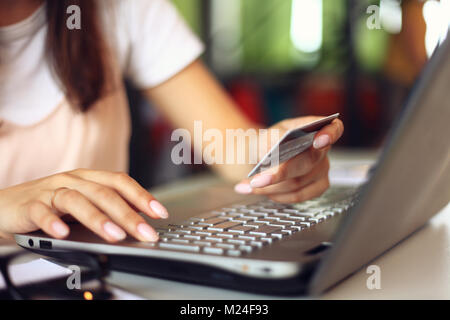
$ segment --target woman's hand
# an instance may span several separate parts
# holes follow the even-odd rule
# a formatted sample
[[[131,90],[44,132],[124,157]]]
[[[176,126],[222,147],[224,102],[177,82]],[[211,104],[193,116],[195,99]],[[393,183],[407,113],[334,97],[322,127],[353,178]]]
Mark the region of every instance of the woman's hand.
[[[70,232],[68,225],[61,220],[61,216],[68,214],[107,241],[112,242],[123,240],[127,233],[141,241],[156,241],[158,237],[155,231],[137,212],[141,212],[154,219],[169,217],[167,210],[133,179],[126,174],[82,169],[72,171],[51,176],[5,189],[0,190],[0,234],[9,235],[16,233],[26,233],[41,229],[55,238],[65,238]]]
[[[278,166],[258,174],[249,180],[244,180],[235,186],[235,191],[239,193],[265,195],[274,201],[286,203],[298,203],[321,195],[329,186],[329,180],[328,176],[329,164],[327,153],[331,145],[337,141],[343,133],[344,128],[342,123],[339,119],[335,119],[332,123],[324,127],[316,134],[312,147],[302,153]],[[322,117],[302,117],[298,118],[285,120],[277,124],[269,129],[280,129],[280,137],[289,129],[295,128],[313,121],[320,119]]]

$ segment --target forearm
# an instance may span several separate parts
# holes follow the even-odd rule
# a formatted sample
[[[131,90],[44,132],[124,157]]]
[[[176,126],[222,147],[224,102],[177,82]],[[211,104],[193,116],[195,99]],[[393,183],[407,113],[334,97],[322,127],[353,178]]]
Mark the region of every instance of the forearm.
[[[193,146],[197,148],[196,152],[204,157],[210,142],[204,140],[205,133],[218,133],[214,136],[221,136],[222,146],[215,155],[215,160],[212,165],[213,169],[227,179],[236,181],[242,179],[249,172],[251,165],[239,164],[235,161],[227,161],[227,155],[234,154],[236,159],[237,154],[243,151],[237,149],[239,144],[227,140],[227,133],[242,129],[244,133],[249,129],[256,129],[256,133],[262,126],[251,121],[246,117],[222,87],[199,61],[192,64],[175,76],[156,88],[145,90],[144,94],[151,100],[176,128],[187,129],[191,137]],[[248,160],[248,146],[245,151]]]

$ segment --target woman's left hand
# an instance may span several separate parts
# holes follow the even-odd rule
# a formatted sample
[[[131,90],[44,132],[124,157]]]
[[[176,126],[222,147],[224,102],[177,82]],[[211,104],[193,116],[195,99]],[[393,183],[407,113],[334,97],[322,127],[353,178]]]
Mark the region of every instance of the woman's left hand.
[[[235,191],[244,194],[252,194],[265,195],[275,201],[285,203],[297,203],[320,196],[329,186],[329,181],[328,172],[330,167],[327,153],[331,146],[342,136],[344,129],[342,121],[336,118],[332,123],[322,128],[315,136],[312,147],[300,154],[277,166],[256,175],[253,178],[244,180],[235,186]],[[280,130],[280,137],[288,130],[322,118],[323,117],[301,117],[299,118],[284,120],[268,129],[276,129]]]

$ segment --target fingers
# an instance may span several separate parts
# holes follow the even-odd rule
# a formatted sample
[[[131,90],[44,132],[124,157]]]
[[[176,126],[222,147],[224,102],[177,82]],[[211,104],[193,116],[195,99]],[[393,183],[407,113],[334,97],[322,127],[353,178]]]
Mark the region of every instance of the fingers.
[[[298,203],[310,199],[320,196],[324,192],[326,191],[329,186],[329,182],[328,177],[325,177],[312,183],[294,192],[287,193],[281,194],[269,195],[270,199],[277,202],[288,203]]]
[[[158,236],[155,230],[149,225],[146,222],[116,191],[108,187],[94,182],[87,181],[74,189],[80,192],[92,203],[99,209],[110,217],[118,225],[125,229],[125,231],[140,241],[158,241]]]
[[[261,188],[252,188],[247,180],[234,188],[238,192],[242,191],[237,189],[242,188],[246,193],[250,193],[267,196],[274,201],[286,203],[295,203],[307,200],[321,195],[329,186],[328,172],[330,167],[329,159],[326,156],[317,164],[307,174],[288,179],[276,184],[269,185]],[[248,192],[245,188],[246,185],[249,189]]]
[[[163,218],[168,218],[168,213],[165,207],[160,203],[147,191],[137,182],[126,174],[124,173],[119,173],[81,169],[75,170],[70,172],[70,173],[80,178],[101,184],[109,187],[115,190],[122,197],[140,211],[154,219]]]
[[[81,193],[75,190],[64,188],[60,188],[55,191],[52,200],[53,209],[54,208],[62,213],[67,213],[73,216],[84,225],[98,235],[110,242],[116,242],[125,239],[126,233],[119,227],[115,224]]]
[[[312,183],[313,182],[322,178],[328,175],[329,165],[329,161],[327,157],[323,157],[323,159],[309,172],[305,175],[296,177],[262,188],[257,188],[253,189],[253,194],[263,195],[280,194],[293,192]]]
[[[64,238],[69,234],[69,228],[53,211],[49,206],[40,201],[34,201],[29,203],[27,207],[27,211],[29,218],[37,227],[41,229],[48,234],[54,237],[59,239]]]
[[[344,128],[342,121],[338,119],[334,119],[332,123],[322,128],[316,135],[313,144],[313,149],[321,149],[329,146],[335,143],[343,134]]]
[[[305,179],[298,178],[307,174],[315,168],[325,157],[331,145],[337,141],[342,136],[344,129],[342,121],[336,118],[332,123],[322,128],[316,135],[313,143],[313,147],[293,158],[283,163],[276,167],[270,169],[257,175],[250,180],[244,180],[235,187],[235,191],[242,194],[248,194],[253,193],[253,190],[260,188],[265,188],[271,185],[275,186],[272,191],[276,189],[285,191],[294,188],[295,184]],[[295,124],[296,119],[289,119],[289,127]],[[290,181],[283,183],[281,182],[296,178],[299,181]],[[297,120],[303,122],[305,118],[298,118]]]
[[[282,182],[289,179],[305,175],[314,169],[317,164],[326,156],[326,150],[319,150],[309,149],[308,151],[304,152],[274,168],[268,170],[257,175],[250,180],[250,186],[252,189],[257,188],[262,188]]]

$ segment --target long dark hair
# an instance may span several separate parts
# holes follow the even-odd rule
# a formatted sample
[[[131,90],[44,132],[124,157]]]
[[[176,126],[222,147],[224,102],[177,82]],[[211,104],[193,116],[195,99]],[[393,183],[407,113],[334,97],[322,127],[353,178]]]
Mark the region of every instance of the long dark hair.
[[[46,0],[48,30],[46,44],[47,59],[55,75],[59,81],[69,102],[81,111],[85,111],[105,93],[105,61],[104,57],[105,47],[98,20],[96,1],[90,0]],[[81,10],[81,29],[70,30],[66,25],[68,17],[67,8],[72,5],[77,5]]]

